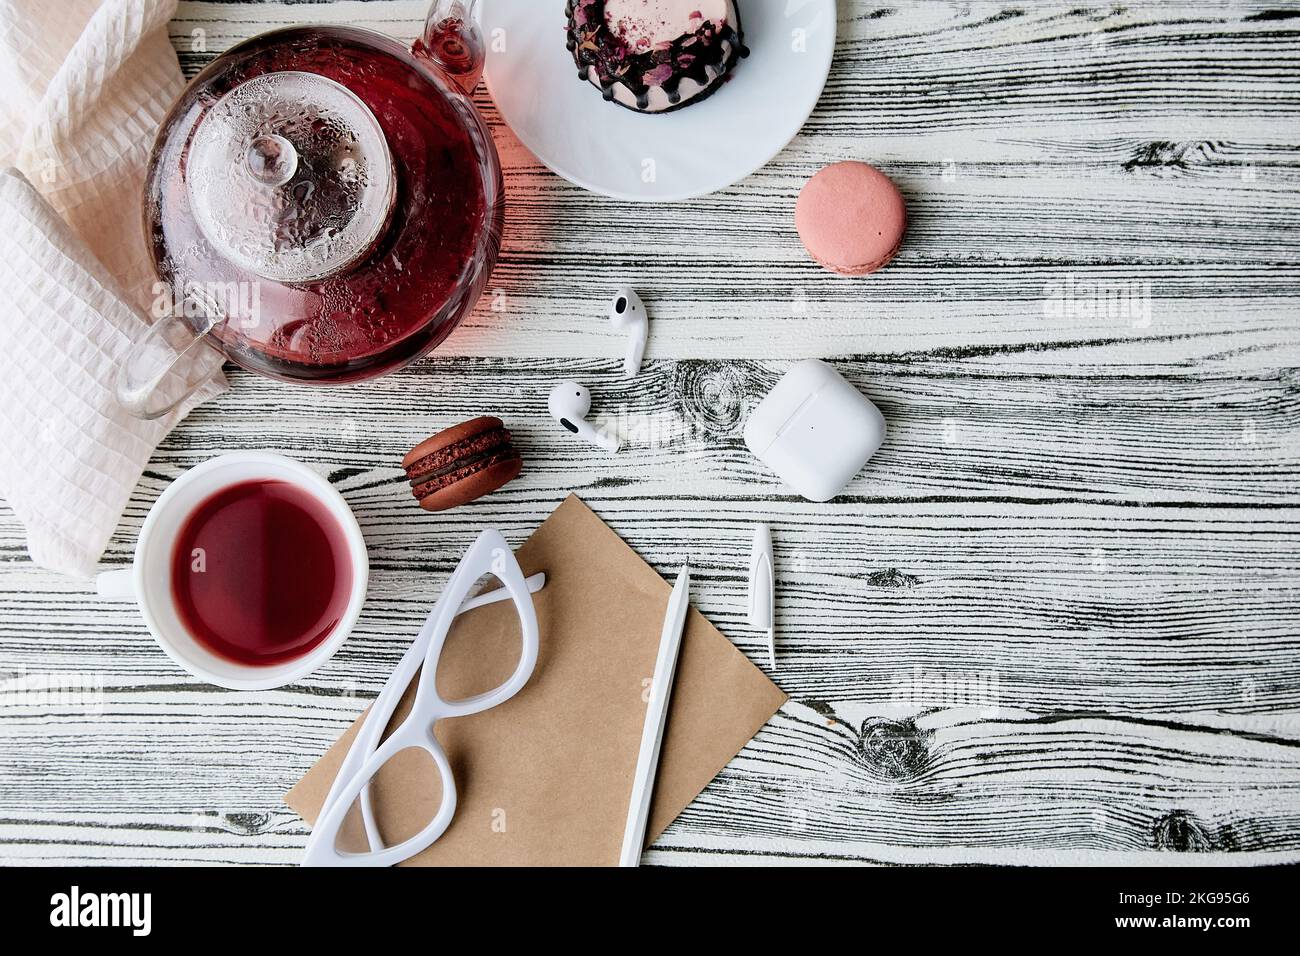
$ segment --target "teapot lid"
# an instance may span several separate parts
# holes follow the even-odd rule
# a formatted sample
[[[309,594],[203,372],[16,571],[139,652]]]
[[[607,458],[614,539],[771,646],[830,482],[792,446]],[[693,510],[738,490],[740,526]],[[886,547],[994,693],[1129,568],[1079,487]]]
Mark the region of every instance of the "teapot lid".
[[[209,109],[196,129],[185,167],[191,207],[203,235],[221,256],[264,279],[289,283],[312,281],[339,272],[368,254],[387,223],[395,198],[395,176],[387,139],[370,109],[349,89],[327,77],[297,70],[260,74],[234,87]]]

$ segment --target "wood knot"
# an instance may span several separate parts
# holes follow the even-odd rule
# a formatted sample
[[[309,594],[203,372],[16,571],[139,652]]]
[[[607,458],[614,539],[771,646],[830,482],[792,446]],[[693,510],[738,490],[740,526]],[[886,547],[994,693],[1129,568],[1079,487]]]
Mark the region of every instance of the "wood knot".
[[[867,584],[874,587],[891,588],[904,588],[916,586],[920,583],[920,579],[916,576],[899,570],[895,568],[889,568],[868,574],[865,579]]]
[[[929,741],[932,733],[918,728],[912,719],[898,721],[882,718],[864,720],[858,739],[859,758],[865,766],[880,776],[893,781],[903,781],[915,779],[923,773],[929,763]]]
[[[268,831],[271,822],[270,815],[266,813],[226,813],[223,818],[233,831],[245,835],[258,835]]]
[[[1160,174],[1181,174],[1193,167],[1213,165],[1217,160],[1218,144],[1211,141],[1175,142],[1161,140],[1146,143],[1136,148],[1122,167],[1126,173],[1149,172]]]
[[[1168,813],[1156,822],[1153,833],[1155,849],[1183,852],[1208,852],[1217,848],[1216,841],[1207,828],[1195,815],[1187,811],[1179,810]]]
[[[759,401],[773,382],[772,376],[756,363],[741,361],[684,360],[675,363],[672,375],[672,390],[684,421],[697,434],[703,437],[741,442],[744,422],[750,408]]]

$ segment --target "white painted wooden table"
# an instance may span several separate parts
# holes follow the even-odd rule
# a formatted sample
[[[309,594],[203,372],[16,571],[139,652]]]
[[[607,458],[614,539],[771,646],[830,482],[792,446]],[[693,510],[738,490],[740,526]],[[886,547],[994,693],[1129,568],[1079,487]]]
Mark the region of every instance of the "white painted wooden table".
[[[773,163],[732,189],[695,201],[652,209],[596,198],[544,171],[517,143],[480,91],[506,164],[510,225],[493,283],[504,311],[482,308],[432,360],[366,386],[316,392],[233,374],[231,392],[197,410],[157,451],[103,562],[123,566],[150,502],[186,467],[237,447],[282,450],[327,473],[357,512],[373,554],[372,594],[357,633],[318,676],[284,691],[234,694],[188,680],[157,650],[135,612],[29,565],[14,514],[0,505],[0,671],[48,678],[60,693],[5,695],[0,713],[0,858],[3,862],[294,863],[307,831],[279,798],[378,690],[462,547],[489,521],[519,541],[572,489],[663,572],[690,552],[697,605],[762,667],[762,637],[741,626],[750,522],[770,519],[778,551],[780,683],[793,699],[668,831],[646,858],[653,863],[1279,860],[1300,858],[1300,192],[1300,3],[1266,2],[841,3],[839,45],[829,86],[802,134]],[[792,497],[743,450],[743,411],[796,357],[828,357],[885,411],[891,437],[844,497],[821,506]],[[794,195],[815,168],[848,157],[879,164],[907,193],[913,224],[898,260],[864,281],[835,278],[807,260],[791,227]],[[397,466],[408,447],[435,429],[482,411],[506,417],[529,463],[523,477],[495,496],[441,517],[420,516]],[[187,74],[238,40],[284,22],[346,21],[413,38],[424,1],[338,3],[183,3],[171,30]],[[604,412],[639,432],[617,458],[586,453],[545,418],[544,391],[561,375],[590,382]],[[654,317],[648,369],[633,385],[619,379],[620,344],[601,319],[610,290],[626,280],[639,286]]]

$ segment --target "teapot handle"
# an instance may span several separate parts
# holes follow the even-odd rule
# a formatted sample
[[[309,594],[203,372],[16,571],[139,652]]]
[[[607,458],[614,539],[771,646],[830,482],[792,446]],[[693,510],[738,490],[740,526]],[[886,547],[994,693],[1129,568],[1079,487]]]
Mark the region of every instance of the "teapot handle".
[[[197,330],[181,316],[171,315],[157,320],[130,348],[118,370],[116,392],[118,403],[136,417],[148,420],[156,419],[170,412],[221,371],[223,359],[205,340],[206,334],[216,323],[210,322]]]
[[[411,47],[413,55],[429,61],[449,77],[467,94],[471,94],[478,84],[483,70],[485,55],[484,46],[476,17],[479,0],[434,0],[425,21],[424,30]]]

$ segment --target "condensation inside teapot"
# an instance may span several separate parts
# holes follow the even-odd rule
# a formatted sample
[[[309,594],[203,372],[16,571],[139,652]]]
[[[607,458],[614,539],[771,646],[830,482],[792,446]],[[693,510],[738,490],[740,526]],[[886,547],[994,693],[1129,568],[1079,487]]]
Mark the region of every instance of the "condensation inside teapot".
[[[370,377],[399,367],[433,348],[471,311],[497,259],[504,213],[500,167],[491,137],[466,94],[389,38],[351,27],[313,27],[273,31],[230,50],[197,76],[165,122],[150,164],[145,197],[145,225],[159,278],[197,314],[192,323],[236,363],[264,374],[290,380],[335,383]]]
[[[190,202],[199,228],[216,251],[240,267],[263,278],[287,282],[312,281],[347,268],[369,253],[388,221],[396,194],[392,159],[381,127],[363,102],[338,82],[310,73],[287,71],[259,75],[237,86],[212,107],[198,125],[189,154],[187,180]]]

